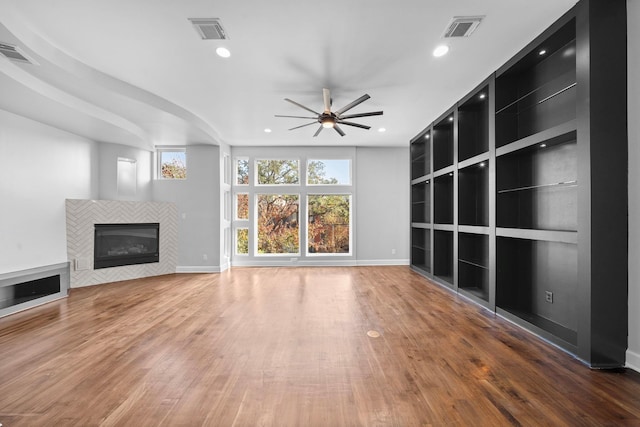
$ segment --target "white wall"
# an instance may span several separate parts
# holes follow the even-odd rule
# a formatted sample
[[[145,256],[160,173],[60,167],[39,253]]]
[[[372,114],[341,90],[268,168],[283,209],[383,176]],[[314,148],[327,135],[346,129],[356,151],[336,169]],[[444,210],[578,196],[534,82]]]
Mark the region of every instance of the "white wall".
[[[640,200],[640,83],[638,79],[640,72],[640,0],[627,0],[628,26],[628,126],[629,136],[629,295],[628,299],[629,319],[629,337],[626,361],[628,366],[640,372],[640,262]]]
[[[67,262],[65,207],[65,198],[96,198],[98,194],[98,149],[96,143],[7,112],[0,110],[0,273],[10,272],[53,264]]]
[[[191,145],[186,147],[187,179],[183,180],[154,180],[152,187],[153,201],[175,202],[178,210],[178,272],[216,272],[220,270],[220,153],[220,146],[205,146]]]
[[[409,167],[409,152],[408,148],[357,148],[357,172],[357,213],[356,217],[357,231],[356,243],[358,258],[358,265],[375,264],[409,264],[409,256],[410,203],[409,196],[410,182]],[[395,254],[391,253],[395,248]]]
[[[99,199],[106,200],[143,201],[150,201],[152,197],[152,187],[153,153],[145,150],[119,144],[101,143],[99,146],[99,157],[100,161],[99,174]],[[135,196],[129,196],[123,195],[118,192],[117,179],[117,161],[119,157],[131,159],[136,161],[137,180],[136,185],[136,192]]]

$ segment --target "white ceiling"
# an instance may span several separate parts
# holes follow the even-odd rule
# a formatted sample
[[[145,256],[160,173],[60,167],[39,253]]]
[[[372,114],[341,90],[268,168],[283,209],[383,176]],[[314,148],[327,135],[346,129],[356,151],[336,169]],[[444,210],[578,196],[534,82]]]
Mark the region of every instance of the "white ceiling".
[[[18,64],[0,57],[0,108],[100,141],[120,143],[150,149],[155,145],[207,144],[254,145],[308,145],[401,146],[473,88],[575,4],[576,0],[329,0],[322,2],[295,0],[0,0],[0,42],[17,45],[39,65]],[[288,97],[315,110],[322,110],[322,87],[331,88],[334,108],[339,108],[368,92],[371,98],[353,109],[350,113],[384,110],[384,115],[353,120],[373,127],[369,130],[344,126],[345,138],[328,128],[314,139],[315,125],[291,131],[286,129],[311,122],[303,119],[275,118],[275,114],[308,116],[305,111],[283,100]],[[472,37],[445,40],[452,48],[447,56],[435,59],[430,52],[443,41],[443,31],[453,16],[486,15]],[[187,18],[220,18],[229,36],[229,41],[202,41]],[[215,48],[225,45],[233,54],[227,60],[216,56]]]

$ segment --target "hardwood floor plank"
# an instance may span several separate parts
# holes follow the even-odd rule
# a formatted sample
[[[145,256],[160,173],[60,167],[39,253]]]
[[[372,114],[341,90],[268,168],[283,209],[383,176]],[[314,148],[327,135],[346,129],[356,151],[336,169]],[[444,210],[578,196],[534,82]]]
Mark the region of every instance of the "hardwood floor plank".
[[[404,267],[306,268],[236,268],[220,274],[184,274],[155,277],[71,290],[69,298],[0,319],[0,422],[7,426],[194,426],[353,426],[640,425],[640,374],[630,371],[611,372],[590,370],[574,358],[482,308],[431,283]]]

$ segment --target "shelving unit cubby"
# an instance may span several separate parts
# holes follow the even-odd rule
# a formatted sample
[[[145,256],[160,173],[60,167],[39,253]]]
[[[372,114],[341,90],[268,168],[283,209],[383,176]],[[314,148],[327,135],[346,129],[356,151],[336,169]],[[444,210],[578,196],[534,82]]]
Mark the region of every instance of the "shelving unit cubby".
[[[486,85],[476,92],[466,101],[458,107],[458,161],[462,162],[467,159],[488,151],[489,145],[489,88]]]
[[[423,181],[413,184],[411,188],[412,212],[412,222],[419,223],[430,223],[430,180]]]
[[[488,201],[489,187],[489,160],[463,168],[458,171],[458,202],[459,214],[458,221],[460,225],[489,226],[489,205]]]
[[[412,268],[424,276],[463,295],[571,352],[590,367],[609,368],[624,366],[627,343],[628,232],[627,195],[627,148],[626,0],[581,0],[570,10],[412,140],[412,193],[428,194],[430,215],[412,206]],[[422,154],[414,143],[430,135]],[[428,191],[416,188],[429,180],[431,186]]]
[[[430,160],[431,156],[430,141],[430,132],[427,131],[415,139],[411,144],[411,180],[416,179],[424,176],[430,173]]]
[[[434,125],[432,134],[433,154],[433,170],[437,171],[452,165],[453,163],[454,141],[454,117],[453,113],[449,113],[439,122]]]

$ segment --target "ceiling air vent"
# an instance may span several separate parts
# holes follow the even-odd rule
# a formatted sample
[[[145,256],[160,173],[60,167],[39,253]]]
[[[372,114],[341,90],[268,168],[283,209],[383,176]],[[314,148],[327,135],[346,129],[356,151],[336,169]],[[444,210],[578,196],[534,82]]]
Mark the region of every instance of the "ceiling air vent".
[[[21,51],[18,47],[4,43],[0,43],[0,53],[11,61],[25,63],[33,64],[36,63],[29,58],[23,53]]]
[[[461,37],[469,37],[474,31],[480,23],[485,16],[454,16],[450,23],[448,25],[444,33],[444,38]]]
[[[189,18],[200,37],[204,40],[224,40],[228,39],[228,37],[218,18]]]

